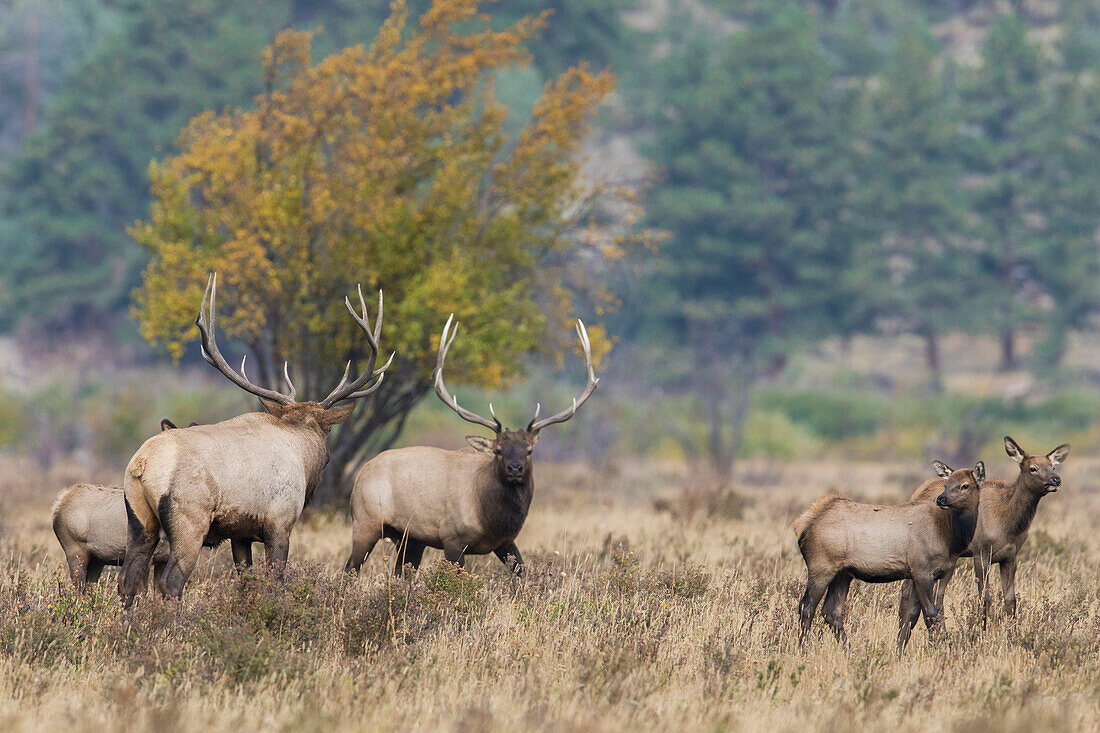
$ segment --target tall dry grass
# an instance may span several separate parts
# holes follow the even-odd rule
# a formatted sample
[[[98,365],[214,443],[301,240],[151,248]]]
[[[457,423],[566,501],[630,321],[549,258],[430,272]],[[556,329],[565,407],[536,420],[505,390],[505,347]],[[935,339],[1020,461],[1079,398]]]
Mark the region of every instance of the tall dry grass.
[[[313,511],[295,532],[287,580],[234,576],[226,548],[205,556],[179,604],[143,597],[129,613],[119,606],[111,574],[87,598],[74,597],[62,572],[62,554],[50,530],[48,512],[60,476],[38,476],[27,463],[0,468],[0,730],[393,730],[712,730],[893,729],[1006,730],[1087,729],[1100,727],[1100,534],[1100,493],[1087,477],[1096,465],[1071,457],[1063,490],[1045,499],[1019,569],[1020,617],[1012,623],[998,613],[982,630],[968,567],[948,591],[947,634],[933,645],[919,628],[904,658],[894,656],[897,586],[853,586],[848,611],[851,651],[845,654],[819,620],[805,650],[798,648],[795,612],[805,575],[788,523],[811,498],[831,488],[872,500],[896,501],[927,472],[915,465],[833,464],[745,465],[733,501],[700,502],[674,488],[690,483],[680,467],[636,462],[617,467],[539,466],[534,510],[519,540],[531,572],[515,582],[494,558],[473,558],[463,574],[431,557],[408,583],[387,579],[381,545],[357,580],[340,574],[351,532],[346,516]],[[991,460],[993,475],[1009,475],[1011,462]]]

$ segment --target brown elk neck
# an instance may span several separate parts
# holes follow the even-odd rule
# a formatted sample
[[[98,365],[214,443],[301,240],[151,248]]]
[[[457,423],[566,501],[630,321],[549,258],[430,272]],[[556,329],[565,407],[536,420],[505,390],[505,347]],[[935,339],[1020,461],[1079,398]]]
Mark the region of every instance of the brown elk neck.
[[[1028,489],[1025,484],[1025,475],[1022,470],[1016,480],[1010,487],[1011,493],[1006,508],[1005,516],[1007,528],[1014,533],[1018,534],[1029,529],[1036,513],[1038,504],[1045,494]]]
[[[500,479],[495,469],[494,462],[489,462],[487,474],[483,475],[479,506],[483,526],[486,530],[503,537],[514,537],[522,527],[532,502],[534,489],[533,468],[529,471],[525,482],[511,483]]]

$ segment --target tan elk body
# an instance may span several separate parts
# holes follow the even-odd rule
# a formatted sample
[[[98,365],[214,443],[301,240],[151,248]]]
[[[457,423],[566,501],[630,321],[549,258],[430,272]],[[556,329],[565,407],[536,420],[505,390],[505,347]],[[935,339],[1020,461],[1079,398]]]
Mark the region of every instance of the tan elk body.
[[[71,578],[77,589],[83,591],[87,583],[96,583],[105,566],[121,566],[124,562],[128,539],[127,522],[123,488],[85,483],[78,483],[68,487],[61,492],[52,509],[52,524],[54,532],[65,554]],[[152,558],[154,581],[159,584],[168,556],[168,543],[161,540],[157,545]]]
[[[386,536],[399,545],[393,573],[400,574],[405,563],[418,568],[426,546],[443,550],[448,560],[463,565],[465,555],[494,553],[507,565],[511,557],[513,571],[522,572],[522,557],[514,542],[528,514],[534,490],[531,454],[542,428],[570,419],[593,392],[598,382],[593,370],[589,339],[582,323],[577,326],[589,373],[585,390],[570,408],[540,421],[537,413],[524,430],[505,430],[490,406],[491,421],[460,407],[443,382],[443,363],[454,336],[449,318],[443,332],[434,378],[437,395],[464,419],[495,431],[494,439],[469,436],[470,449],[446,450],[421,446],[385,451],[364,465],[356,475],[351,497],[353,521],[352,551],[344,569],[357,572],[378,541]]]
[[[149,559],[162,526],[171,547],[162,590],[168,597],[178,597],[194,567],[201,546],[236,539],[234,557],[238,546],[255,538],[264,543],[267,562],[278,575],[282,573],[287,560],[291,532],[318,483],[329,458],[326,440],[330,428],[346,419],[356,403],[336,404],[365,396],[376,389],[388,364],[375,371],[374,367],[382,321],[381,298],[374,332],[366,321],[366,307],[360,291],[361,318],[347,300],[345,304],[365,334],[371,350],[367,367],[357,379],[348,383],[349,364],[339,385],[321,402],[296,402],[294,388],[284,365],[284,375],[291,391],[287,395],[249,383],[243,365],[238,375],[222,358],[214,338],[216,279],[212,276],[197,320],[206,360],[241,388],[259,397],[269,412],[249,413],[215,424],[166,431],[148,440],[131,459],[124,476],[129,542],[119,588],[124,601],[131,602],[147,572]]]
[[[53,530],[65,554],[73,583],[82,592],[88,583],[97,583],[104,566],[121,566],[124,561],[128,538],[124,493],[122,487],[83,483],[78,483],[65,488],[54,503],[51,513]],[[162,535],[152,557],[154,579],[158,586],[168,555],[168,546]],[[160,421],[161,431],[176,429],[176,425],[166,418]]]
[[[913,579],[919,606],[926,614],[930,630],[938,624],[934,603],[934,583],[952,568],[959,554],[969,545],[975,526],[985,466],[980,462],[973,468],[953,471],[936,461],[937,472],[947,476],[936,502],[912,502],[895,506],[881,506],[854,502],[835,493],[821,498],[794,522],[794,528],[807,568],[807,586],[799,605],[802,640],[809,629],[818,604],[825,595],[822,613],[839,640],[847,641],[843,626],[844,604],[852,579],[877,583]],[[899,654],[908,641],[910,625],[899,631],[898,646]]]
[[[1009,617],[1014,616],[1016,608],[1015,580],[1017,556],[1026,540],[1040,500],[1049,493],[1055,492],[1062,484],[1056,468],[1067,458],[1070,448],[1068,444],[1061,444],[1044,456],[1029,455],[1009,436],[1004,436],[1005,453],[1020,466],[1018,476],[1012,484],[996,478],[989,478],[983,486],[977,525],[971,544],[960,556],[974,558],[974,568],[984,621],[992,604],[988,579],[992,563],[999,564],[1005,611]],[[911,501],[931,502],[942,488],[942,480],[924,482],[912,495]],[[944,592],[954,573],[954,566],[938,585],[935,601],[937,612],[942,616]],[[914,591],[910,583],[904,583],[901,594],[901,608],[911,605]]]

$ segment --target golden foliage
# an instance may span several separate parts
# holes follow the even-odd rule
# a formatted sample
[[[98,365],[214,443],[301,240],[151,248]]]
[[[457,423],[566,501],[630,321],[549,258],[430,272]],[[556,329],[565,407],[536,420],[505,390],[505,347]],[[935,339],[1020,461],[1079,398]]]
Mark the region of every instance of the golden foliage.
[[[372,45],[347,48],[314,64],[310,57],[312,33],[284,31],[263,54],[266,89],[252,109],[205,113],[192,120],[178,138],[179,153],[150,166],[153,200],[148,221],[137,222],[129,231],[153,256],[135,300],[143,336],[164,344],[177,359],[194,334],[193,321],[208,271],[221,273],[220,328],[254,348],[268,338],[267,352],[295,363],[307,355],[316,369],[334,368],[359,354],[360,342],[342,303],[358,283],[386,291],[385,348],[399,352],[395,368],[427,381],[442,324],[451,311],[465,324],[455,376],[494,387],[516,373],[519,356],[539,346],[551,323],[557,345],[564,342],[575,306],[563,254],[577,243],[566,234],[575,227],[579,200],[591,194],[579,185],[579,145],[587,133],[592,110],[614,86],[612,74],[574,67],[547,84],[528,124],[513,142],[502,132],[507,110],[494,99],[489,72],[529,60],[522,44],[543,28],[544,16],[525,18],[503,31],[490,29],[475,0],[436,0],[411,30],[404,1],[398,0]],[[609,348],[601,328],[591,329],[596,355]],[[595,250],[604,260],[619,256],[616,247]]]

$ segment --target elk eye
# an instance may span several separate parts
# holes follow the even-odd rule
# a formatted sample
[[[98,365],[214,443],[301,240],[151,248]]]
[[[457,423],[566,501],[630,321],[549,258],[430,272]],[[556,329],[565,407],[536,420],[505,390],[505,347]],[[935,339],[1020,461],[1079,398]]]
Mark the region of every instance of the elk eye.
[[[967,490],[969,487],[969,485],[968,484],[964,484],[959,487],[963,490]]]
[[[1031,473],[1035,473],[1037,472],[1037,468],[1035,466],[1031,466],[1029,469]]]
[[[500,449],[495,449],[494,452],[494,454],[498,456],[502,455],[502,450]]]

